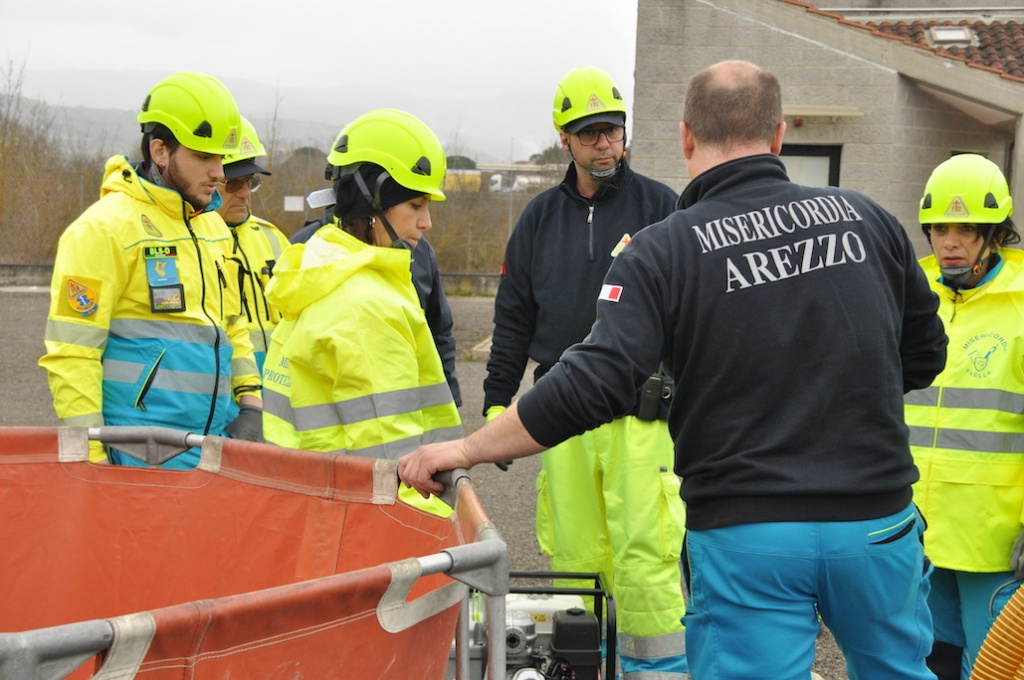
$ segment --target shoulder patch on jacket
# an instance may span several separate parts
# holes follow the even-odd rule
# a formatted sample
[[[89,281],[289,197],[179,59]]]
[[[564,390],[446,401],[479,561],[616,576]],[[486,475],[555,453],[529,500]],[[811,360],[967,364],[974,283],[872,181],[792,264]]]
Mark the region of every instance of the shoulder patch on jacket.
[[[99,306],[99,301],[102,284],[100,280],[84,277],[77,277],[64,276],[61,285],[64,294],[60,297],[58,313],[66,316],[71,315],[90,316],[96,312]]]
[[[598,299],[613,302],[618,302],[621,296],[624,287],[620,285],[604,284],[602,286],[600,294]]]
[[[617,244],[613,249],[610,254],[613,258],[618,256],[626,246],[630,243],[631,239],[630,235],[628,233],[624,233],[622,237]]]
[[[144,230],[149,234],[156,237],[162,237],[162,233],[144,213],[141,217],[141,222]]]

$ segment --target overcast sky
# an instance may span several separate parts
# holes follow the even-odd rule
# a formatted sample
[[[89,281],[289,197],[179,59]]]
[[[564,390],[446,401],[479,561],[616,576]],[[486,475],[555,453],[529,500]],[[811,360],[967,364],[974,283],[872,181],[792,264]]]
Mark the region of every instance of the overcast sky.
[[[250,79],[273,89],[361,87],[442,99],[492,96],[513,90],[534,89],[545,94],[528,102],[509,97],[508,110],[530,111],[522,138],[537,136],[538,119],[550,122],[550,106],[556,83],[572,67],[590,63],[610,72],[632,106],[637,0],[349,0],[249,0],[245,2],[160,2],[100,3],[87,0],[0,0],[0,57],[26,70],[24,94],[54,103],[100,107],[121,106],[117,82],[94,83],[85,91],[33,77],[33,73],[65,69],[167,74],[180,70],[201,70],[222,79],[234,92],[234,83]],[[500,130],[494,135],[505,147],[517,130]],[[140,102],[145,93],[131,91],[131,102]]]

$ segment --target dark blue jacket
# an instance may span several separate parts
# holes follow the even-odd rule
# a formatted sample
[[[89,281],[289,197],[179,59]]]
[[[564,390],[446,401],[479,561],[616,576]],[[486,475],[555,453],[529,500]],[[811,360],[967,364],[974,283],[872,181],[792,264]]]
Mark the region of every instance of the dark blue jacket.
[[[669,186],[636,173],[623,161],[620,170],[589,199],[577,193],[575,164],[571,163],[561,184],[541,192],[524,208],[507,245],[495,305],[492,345],[485,382],[484,413],[492,405],[508,406],[518,390],[529,358],[539,363],[533,378],[537,380],[555,364],[564,350],[587,337],[595,318],[597,297],[618,245],[649,224],[662,220],[673,211],[678,196]]]
[[[598,302],[598,318],[586,343],[573,347],[519,402],[519,415],[534,440],[549,446],[612,419],[627,404],[623,397],[662,363],[677,383],[668,422],[675,443],[676,473],[682,477],[688,527],[701,530],[746,523],[855,521],[883,517],[907,508],[918,473],[910,452],[903,402],[904,392],[928,386],[944,366],[947,339],[937,312],[938,303],[918,262],[906,231],[894,217],[864,195],[836,187],[803,187],[790,182],[778,156],[764,154],[725,162],[694,178],[680,197],[679,211],[638,234],[612,265],[605,280],[607,294]]]

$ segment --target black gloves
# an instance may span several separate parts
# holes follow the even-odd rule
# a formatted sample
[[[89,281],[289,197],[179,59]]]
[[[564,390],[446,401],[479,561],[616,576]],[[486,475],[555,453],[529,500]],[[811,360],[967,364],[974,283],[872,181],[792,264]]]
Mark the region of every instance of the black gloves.
[[[256,442],[263,442],[262,410],[256,407],[249,405],[241,405],[238,416],[227,425],[226,432],[231,438],[240,439]]]

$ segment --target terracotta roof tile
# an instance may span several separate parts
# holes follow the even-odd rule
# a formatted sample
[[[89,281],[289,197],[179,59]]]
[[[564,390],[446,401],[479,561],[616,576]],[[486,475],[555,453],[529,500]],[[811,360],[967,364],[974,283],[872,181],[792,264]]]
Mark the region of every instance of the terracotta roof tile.
[[[812,5],[800,0],[779,0],[784,3],[802,7],[811,13],[837,21],[842,24],[864,29],[879,37],[897,40],[909,45],[928,50],[942,57],[964,62],[970,66],[995,73],[1007,79],[1024,82],[1024,24],[1014,20],[1002,22],[932,20],[928,21],[858,22],[835,13],[819,10]],[[930,44],[929,37],[933,26],[965,26],[971,29],[978,42],[969,46],[946,46]]]
[[[864,22],[882,35],[906,39],[919,46],[933,49],[939,56],[952,56],[962,59],[970,64],[1003,74],[1024,79],[1024,25],[1017,21],[987,23],[979,21],[972,22],[964,20],[958,22],[933,20],[906,22]],[[977,45],[930,45],[928,39],[931,27],[960,26],[970,28],[977,40]]]

